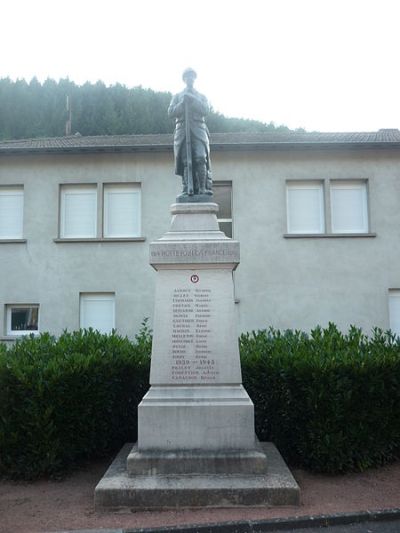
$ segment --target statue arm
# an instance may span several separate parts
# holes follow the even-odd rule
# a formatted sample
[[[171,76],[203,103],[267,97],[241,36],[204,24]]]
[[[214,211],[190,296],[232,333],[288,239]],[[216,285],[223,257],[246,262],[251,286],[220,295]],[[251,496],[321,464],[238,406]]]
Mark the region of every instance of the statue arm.
[[[175,95],[172,99],[170,105],[168,109],[168,116],[171,118],[178,118],[183,116],[184,114],[184,102],[183,98],[180,98],[179,95]]]
[[[191,100],[191,105],[194,110],[198,113],[204,116],[208,115],[210,111],[210,107],[206,97],[200,94],[190,94]]]

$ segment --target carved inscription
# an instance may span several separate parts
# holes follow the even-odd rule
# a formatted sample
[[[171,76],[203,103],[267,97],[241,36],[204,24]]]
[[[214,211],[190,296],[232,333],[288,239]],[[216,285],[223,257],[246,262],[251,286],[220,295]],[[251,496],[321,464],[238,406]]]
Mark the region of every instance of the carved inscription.
[[[219,249],[221,248],[210,249],[206,248],[202,249],[195,249],[191,249],[167,250],[151,250],[151,258],[164,257],[198,257],[221,256],[227,256],[232,257],[238,254],[235,249]]]
[[[172,299],[172,357],[171,376],[173,382],[211,382],[216,380],[219,373],[216,362],[210,343],[212,312],[212,292],[210,288],[174,288]]]

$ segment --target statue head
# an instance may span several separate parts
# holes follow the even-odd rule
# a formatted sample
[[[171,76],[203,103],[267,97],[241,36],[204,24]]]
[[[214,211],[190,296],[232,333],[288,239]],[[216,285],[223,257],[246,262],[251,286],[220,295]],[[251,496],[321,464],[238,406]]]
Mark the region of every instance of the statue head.
[[[193,68],[186,68],[183,73],[182,77],[183,81],[187,84],[188,87],[192,88],[195,80],[197,77],[197,75]]]

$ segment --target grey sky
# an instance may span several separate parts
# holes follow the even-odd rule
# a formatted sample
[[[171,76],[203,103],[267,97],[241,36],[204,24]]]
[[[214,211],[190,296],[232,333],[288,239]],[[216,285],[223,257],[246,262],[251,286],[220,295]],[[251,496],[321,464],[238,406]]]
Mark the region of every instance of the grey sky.
[[[158,90],[178,91],[182,88],[181,72],[190,65],[198,71],[197,89],[206,94],[215,109],[227,115],[251,118],[310,130],[333,131],[366,131],[400,126],[399,22],[400,2],[396,0],[69,0],[3,0],[1,12],[0,55],[0,77],[39,79],[68,77],[78,83],[101,80],[108,84],[119,82],[131,87],[140,85]]]

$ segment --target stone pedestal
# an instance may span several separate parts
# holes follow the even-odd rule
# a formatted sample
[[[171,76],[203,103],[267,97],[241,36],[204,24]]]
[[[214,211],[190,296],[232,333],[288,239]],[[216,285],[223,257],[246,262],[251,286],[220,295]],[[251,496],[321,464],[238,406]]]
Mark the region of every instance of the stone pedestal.
[[[218,205],[211,203],[178,203],[171,206],[172,218],[170,231],[150,246],[150,263],[157,272],[153,344],[150,379],[150,389],[138,407],[138,441],[128,454],[124,451],[118,460],[126,462],[123,472],[114,465],[96,488],[96,506],[101,509],[118,507],[143,508],[164,508],[180,506],[213,506],[246,505],[253,498],[253,505],[297,504],[299,496],[298,487],[276,449],[270,447],[275,455],[274,468],[281,476],[272,475],[264,446],[260,446],[255,437],[253,404],[242,385],[234,302],[232,273],[239,263],[239,243],[226,237],[219,229],[217,218]]]
[[[161,239],[150,245],[150,262],[157,271],[156,298],[153,345],[150,380],[151,388],[139,406],[138,419],[138,450],[215,450],[254,449],[254,412],[253,405],[242,385],[235,316],[232,274],[239,262],[239,244],[229,239],[219,230],[216,214],[218,208],[215,203],[201,204],[176,204],[172,206],[171,230]]]

